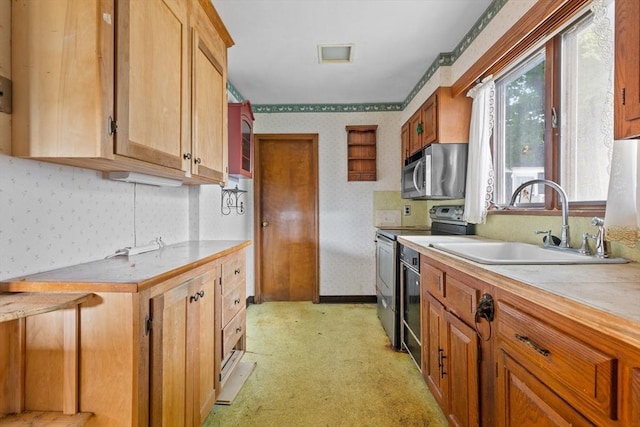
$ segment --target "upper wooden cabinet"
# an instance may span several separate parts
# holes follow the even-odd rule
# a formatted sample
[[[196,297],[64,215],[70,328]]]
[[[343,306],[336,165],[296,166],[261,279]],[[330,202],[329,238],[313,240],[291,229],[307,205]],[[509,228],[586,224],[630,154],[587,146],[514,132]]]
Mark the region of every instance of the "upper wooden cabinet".
[[[468,142],[472,100],[465,96],[461,95],[454,98],[451,93],[451,87],[440,87],[429,97],[404,125],[409,127],[408,132],[409,150],[408,154],[402,153],[403,159],[415,153],[425,146],[434,143],[451,143]]]
[[[408,121],[401,127],[401,145],[402,149],[401,158],[401,166],[405,166],[405,160],[409,155],[410,143],[409,145],[410,131],[410,125]]]
[[[615,91],[614,114],[614,139],[640,138],[640,25],[640,3],[636,0],[616,0],[615,7]]]
[[[12,60],[14,80],[14,101],[12,155],[106,171],[133,171],[179,179],[186,183],[223,183],[226,179],[226,79],[227,49],[233,42],[210,2],[202,0],[88,0],[77,3],[67,0],[40,2],[17,0],[12,7]]]
[[[228,123],[229,135],[229,174],[237,176],[252,177],[254,148],[253,129],[254,118],[250,102],[245,101],[240,103],[229,103],[228,106],[229,119]]]

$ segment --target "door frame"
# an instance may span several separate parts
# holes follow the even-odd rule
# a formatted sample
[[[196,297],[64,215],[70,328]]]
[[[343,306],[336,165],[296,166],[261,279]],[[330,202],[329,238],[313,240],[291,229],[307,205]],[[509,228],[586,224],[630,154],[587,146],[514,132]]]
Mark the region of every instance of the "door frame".
[[[314,224],[315,232],[313,238],[315,250],[315,265],[313,291],[313,303],[319,303],[319,254],[320,250],[319,243],[319,188],[318,165],[318,134],[254,134],[254,257],[255,279],[254,302],[258,304],[262,303],[262,294],[261,221],[260,215],[262,206],[261,205],[262,184],[260,177],[260,147],[262,142],[267,141],[290,140],[303,140],[307,143],[311,143],[312,166],[312,170],[310,171],[315,189],[315,201]]]

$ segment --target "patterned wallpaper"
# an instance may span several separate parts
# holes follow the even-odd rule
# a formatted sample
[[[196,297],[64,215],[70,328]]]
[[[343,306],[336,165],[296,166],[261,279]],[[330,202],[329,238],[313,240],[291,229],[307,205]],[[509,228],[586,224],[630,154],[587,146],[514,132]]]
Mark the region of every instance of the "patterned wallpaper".
[[[16,158],[0,154],[0,279],[4,279],[103,258],[121,247],[145,244],[159,236],[167,243],[175,243],[189,239],[189,187],[163,188],[104,180],[100,172],[84,169]]]
[[[319,137],[319,223],[320,245],[320,295],[375,295],[375,256],[373,216],[373,192],[379,190],[399,190],[400,138],[400,113],[396,112],[381,113],[304,113],[256,114],[255,133],[317,133]],[[374,182],[347,182],[347,150],[345,125],[377,124],[377,166],[378,180]]]

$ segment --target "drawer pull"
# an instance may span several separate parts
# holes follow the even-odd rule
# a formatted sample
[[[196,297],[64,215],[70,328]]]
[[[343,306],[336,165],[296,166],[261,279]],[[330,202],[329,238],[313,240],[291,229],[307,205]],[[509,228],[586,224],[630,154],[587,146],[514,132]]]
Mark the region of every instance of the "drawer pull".
[[[242,332],[242,327],[237,327],[236,329],[236,333],[238,333]]]
[[[523,336],[519,334],[515,334],[515,338],[527,345],[543,356],[548,357],[550,353],[550,351],[541,347],[538,345],[532,342],[527,336]]]
[[[241,300],[238,298],[234,300],[234,303],[235,305],[240,304]]]
[[[236,268],[238,269],[235,269],[234,274],[238,275],[238,273],[239,275],[241,271],[240,268]]]

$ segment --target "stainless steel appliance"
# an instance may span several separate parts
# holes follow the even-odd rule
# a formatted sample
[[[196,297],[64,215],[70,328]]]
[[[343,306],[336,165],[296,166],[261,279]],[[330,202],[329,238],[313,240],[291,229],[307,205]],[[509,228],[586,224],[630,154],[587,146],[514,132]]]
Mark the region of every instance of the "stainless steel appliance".
[[[439,206],[431,208],[430,215],[432,222],[432,226],[430,230],[415,227],[399,228],[381,228],[376,231],[376,279],[377,313],[393,347],[398,350],[402,350],[401,341],[401,273],[399,245],[397,241],[398,236],[416,235],[473,234],[474,230],[473,225],[468,225],[462,221],[463,206]]]
[[[420,256],[419,252],[401,244],[400,246],[401,279],[402,287],[402,328],[401,332],[402,344],[402,349],[407,351],[411,356],[420,370],[421,368],[421,318],[420,314],[421,310],[420,303]]]
[[[408,159],[408,164],[403,167],[401,181],[401,196],[405,199],[463,199],[466,181],[467,152],[468,143],[448,143],[446,144],[432,144]]]

